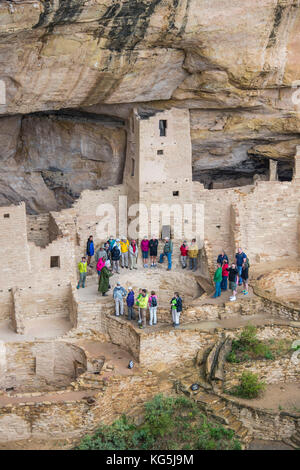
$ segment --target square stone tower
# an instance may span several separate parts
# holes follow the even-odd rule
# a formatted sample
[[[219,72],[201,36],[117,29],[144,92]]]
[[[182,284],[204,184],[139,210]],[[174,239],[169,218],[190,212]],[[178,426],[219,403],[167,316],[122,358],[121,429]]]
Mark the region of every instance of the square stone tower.
[[[168,205],[172,212],[172,207],[180,206],[184,215],[184,205],[193,203],[192,166],[192,155],[190,129],[190,116],[188,110],[175,108],[165,111],[140,112],[135,109],[130,119],[128,134],[127,157],[124,172],[124,182],[128,190],[128,205],[139,204],[147,208],[149,216],[154,205]],[[147,223],[141,210],[140,215],[140,225]],[[160,215],[159,220],[159,231],[164,222]]]

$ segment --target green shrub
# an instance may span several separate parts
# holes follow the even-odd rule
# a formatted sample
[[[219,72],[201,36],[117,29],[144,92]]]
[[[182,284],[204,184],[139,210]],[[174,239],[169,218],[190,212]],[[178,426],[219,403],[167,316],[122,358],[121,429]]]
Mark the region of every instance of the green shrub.
[[[232,341],[232,348],[231,352],[227,355],[226,360],[232,363],[238,363],[246,361],[253,359],[261,358],[270,359],[274,359],[274,356],[268,345],[260,341],[257,337],[257,328],[253,325],[249,324],[244,327],[238,338]]]
[[[191,399],[184,397],[173,398],[158,395],[145,405],[144,421],[139,425],[135,424],[132,419],[123,416],[110,426],[101,426],[94,435],[84,437],[76,449],[81,450],[132,450],[136,449],[155,450],[178,450],[182,449],[187,450],[201,449],[206,450],[238,450],[242,447],[236,439],[233,431],[207,421],[206,417],[202,414],[197,404]]]
[[[256,398],[265,390],[265,383],[259,380],[258,375],[250,372],[243,372],[240,380],[240,384],[230,392],[234,395],[243,398],[247,398],[251,399]]]

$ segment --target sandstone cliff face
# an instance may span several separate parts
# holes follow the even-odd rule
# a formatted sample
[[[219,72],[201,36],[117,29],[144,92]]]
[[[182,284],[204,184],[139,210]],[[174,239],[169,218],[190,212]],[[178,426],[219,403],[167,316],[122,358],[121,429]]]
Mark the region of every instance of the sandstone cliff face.
[[[31,211],[47,210],[69,204],[83,188],[101,187],[120,182],[125,155],[125,132],[119,124],[107,126],[81,118],[76,121],[54,118],[47,115],[27,116],[35,112],[71,109],[103,114],[126,119],[132,106],[163,109],[173,106],[189,108],[191,113],[194,177],[207,184],[214,181],[241,184],[252,181],[254,173],[265,173],[268,165],[264,157],[283,159],[289,164],[299,140],[298,98],[294,83],[300,79],[300,0],[185,0],[9,0],[0,3],[0,78],[6,84],[6,103],[0,103],[0,168],[0,204],[25,198]]]

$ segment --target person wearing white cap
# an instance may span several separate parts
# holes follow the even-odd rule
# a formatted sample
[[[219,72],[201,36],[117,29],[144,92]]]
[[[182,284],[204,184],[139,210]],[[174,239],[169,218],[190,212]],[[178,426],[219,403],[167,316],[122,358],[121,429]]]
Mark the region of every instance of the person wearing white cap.
[[[115,314],[116,316],[123,315],[124,304],[123,303],[123,297],[125,297],[127,293],[125,289],[121,286],[119,281],[113,291],[113,297],[115,301]]]

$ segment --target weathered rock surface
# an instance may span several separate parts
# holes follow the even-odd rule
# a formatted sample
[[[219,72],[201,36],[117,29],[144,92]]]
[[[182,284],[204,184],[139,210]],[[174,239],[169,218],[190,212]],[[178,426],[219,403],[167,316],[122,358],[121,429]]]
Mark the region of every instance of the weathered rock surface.
[[[95,132],[98,123],[64,124],[46,116],[26,117],[29,113],[66,109],[79,109],[126,119],[133,106],[164,109],[173,106],[189,108],[191,112],[194,176],[207,186],[214,183],[227,186],[252,183],[254,174],[267,175],[269,158],[292,159],[300,128],[297,85],[300,75],[300,5],[298,0],[131,0],[9,0],[0,3],[0,79],[6,84],[6,100],[0,102],[0,114],[15,116],[0,120],[1,205],[25,198],[31,211],[49,210],[69,204],[83,188],[101,187],[119,182],[124,162],[124,131],[119,128],[115,131]],[[289,166],[282,170],[282,179],[288,178]]]

